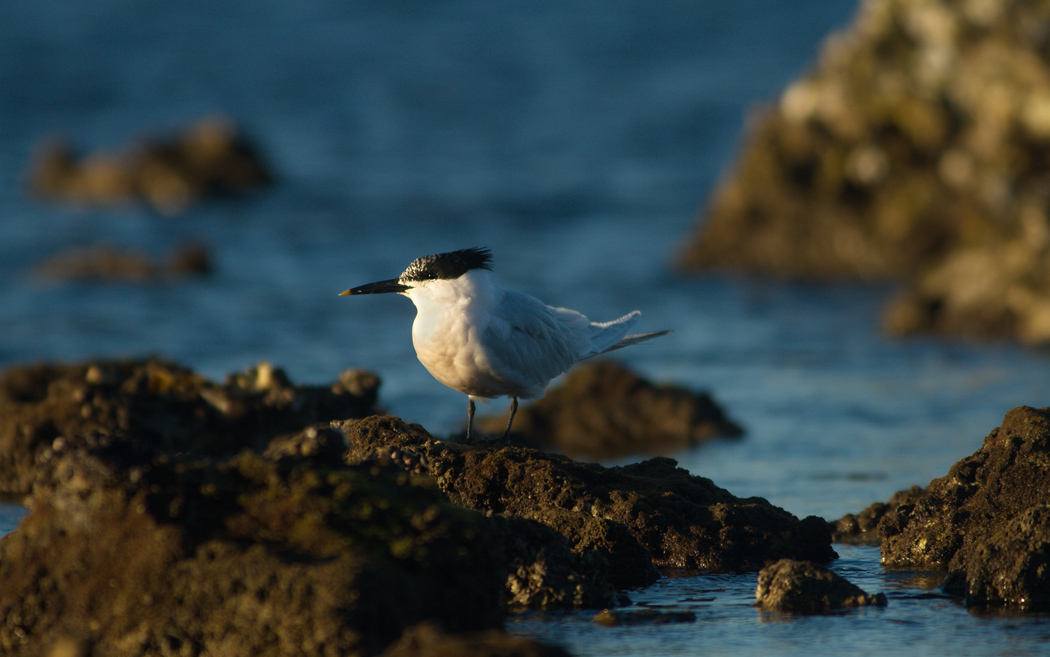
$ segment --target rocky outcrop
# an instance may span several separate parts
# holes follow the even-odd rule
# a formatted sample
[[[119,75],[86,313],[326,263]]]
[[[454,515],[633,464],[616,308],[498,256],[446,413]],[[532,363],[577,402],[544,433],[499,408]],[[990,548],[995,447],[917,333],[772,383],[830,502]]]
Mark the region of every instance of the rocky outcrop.
[[[887,602],[885,595],[881,593],[870,595],[837,574],[814,563],[783,559],[759,571],[755,606],[765,609],[785,612],[808,613],[821,613],[840,609],[874,605],[885,606]]]
[[[899,493],[886,505],[872,505],[883,513],[877,527],[881,542],[882,560],[885,565],[948,571],[945,590],[965,597],[969,603],[1033,607],[1050,605],[1050,485],[1050,410],[1020,406],[1007,413],[1000,427],[991,432],[977,452],[953,465],[946,476],[932,481],[924,490]],[[839,528],[850,527],[849,516],[838,522]]]
[[[184,367],[156,359],[133,361],[104,361],[74,365],[46,364],[8,368],[0,377],[0,492],[27,492],[36,474],[36,463],[69,436],[96,432],[142,440],[158,449],[215,456],[233,454],[243,449],[264,450],[275,437],[295,433],[314,423],[369,415],[376,412],[379,380],[374,374],[353,370],[342,373],[339,381],[329,386],[294,386],[282,370],[264,363],[242,374],[230,376],[223,384],[214,383]]]
[[[581,545],[599,541],[613,561],[624,565],[640,582],[647,578],[646,550],[657,566],[717,572],[757,571],[767,561],[787,557],[825,562],[835,557],[826,522],[816,517],[800,520],[760,498],[739,499],[707,479],[691,475],[669,458],[656,458],[636,464],[612,468],[576,462],[566,457],[523,447],[482,444],[462,445],[439,442],[417,425],[407,425],[396,418],[377,416],[339,424],[348,437],[350,463],[380,462],[393,464],[415,473],[431,475],[451,501],[472,509],[540,520]]]
[[[516,415],[513,428],[513,438],[525,445],[561,452],[573,458],[606,459],[638,454],[663,455],[685,450],[698,443],[718,437],[737,437],[744,433],[706,393],[696,393],[677,386],[654,384],[612,361],[601,361],[572,369],[561,385],[548,391],[542,399],[521,408]],[[506,417],[485,419],[478,425],[487,432],[498,436],[506,427]]]
[[[833,541],[850,544],[861,544],[878,545],[881,540],[878,533],[878,526],[883,517],[890,511],[904,504],[911,503],[923,496],[923,489],[918,486],[912,486],[911,488],[894,494],[886,503],[878,502],[872,504],[858,514],[847,514],[836,521],[830,523]]]
[[[1043,504],[1029,509],[1005,523],[980,543],[966,561],[958,565],[964,569],[954,569],[942,586],[946,592],[963,596],[969,604],[986,605],[1006,605],[1045,610],[1050,607],[1050,505]]]
[[[253,144],[229,121],[221,117],[208,117],[191,126],[178,136],[164,139],[145,139],[121,154],[97,153],[79,157],[65,142],[53,141],[43,145],[31,166],[28,185],[35,196],[84,204],[122,204],[137,199],[145,200],[163,214],[177,214],[191,204],[204,198],[240,193],[271,184],[273,175]]]
[[[1048,3],[952,2],[948,0],[872,0],[863,3],[853,27],[829,39],[814,71],[789,86],[776,104],[760,113],[735,168],[716,190],[691,244],[681,253],[680,264],[687,268],[727,268],[806,278],[906,279],[906,288],[885,316],[890,332],[941,331],[974,336],[1011,336],[1030,344],[1050,343],[1050,191],[1044,176],[1050,157],[1050,61],[1043,34],[1050,17]]]
[[[364,468],[319,469],[301,461],[274,462],[246,452],[226,462],[143,454],[137,442],[114,440],[107,445],[54,453],[29,500],[31,512],[0,544],[0,652],[6,655],[35,655],[56,643],[91,646],[93,655],[265,654],[270,655],[375,655],[409,627],[424,620],[438,621],[448,633],[500,627],[506,569],[492,523],[483,516],[454,508],[432,487],[393,472]]]

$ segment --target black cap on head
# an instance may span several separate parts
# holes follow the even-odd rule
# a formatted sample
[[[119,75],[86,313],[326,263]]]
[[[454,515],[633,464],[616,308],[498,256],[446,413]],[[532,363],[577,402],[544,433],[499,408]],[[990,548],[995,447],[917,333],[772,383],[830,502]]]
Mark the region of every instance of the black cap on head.
[[[401,275],[398,280],[402,282],[421,281],[443,279],[449,280],[457,278],[471,270],[478,269],[491,270],[491,253],[487,248],[475,247],[446,253],[423,256],[413,261]]]

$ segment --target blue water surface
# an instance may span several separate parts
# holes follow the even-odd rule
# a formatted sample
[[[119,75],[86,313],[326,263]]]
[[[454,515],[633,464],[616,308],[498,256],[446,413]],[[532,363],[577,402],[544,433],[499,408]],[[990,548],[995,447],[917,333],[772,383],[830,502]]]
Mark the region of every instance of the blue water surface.
[[[1007,344],[974,344],[940,339],[888,340],[878,330],[880,312],[894,290],[891,285],[781,283],[718,275],[682,276],[670,266],[717,180],[729,169],[749,117],[812,63],[825,36],[849,22],[856,8],[851,0],[489,2],[140,1],[5,0],[0,3],[0,365],[159,354],[217,379],[265,360],[285,368],[297,382],[329,382],[350,366],[376,370],[383,378],[382,400],[392,412],[442,435],[463,427],[466,399],[436,383],[416,360],[410,343],[411,303],[392,297],[338,298],[344,288],[394,276],[419,255],[476,245],[493,249],[497,277],[507,285],[604,321],[641,308],[644,330],[673,329],[672,335],[615,355],[653,380],[710,391],[748,431],[744,439],[714,443],[675,456],[681,465],[742,496],[760,495],[796,514],[834,518],[946,473],[950,464],[971,453],[1014,405],[1047,405],[1048,354]],[[626,631],[594,627],[573,615],[527,616],[513,630],[563,642],[578,654],[800,654],[858,632],[872,638],[858,654],[885,653],[942,655],[943,643],[921,636],[982,636],[965,654],[1039,652],[1050,624],[1032,614],[1010,620],[983,618],[880,569],[877,553],[857,549],[837,567],[858,569],[857,582],[890,595],[890,607],[819,618],[770,618],[748,607],[754,577],[666,580],[635,597],[638,603],[697,609],[697,624]],[[174,217],[140,206],[85,208],[35,200],[25,192],[27,165],[43,138],[62,134],[83,149],[116,152],[138,136],[169,134],[212,112],[227,115],[250,133],[276,171],[279,184],[254,196],[199,204]],[[187,239],[203,242],[215,257],[215,276],[147,284],[54,282],[37,275],[38,262],[70,247],[105,244],[138,249],[159,258]],[[11,530],[21,510],[5,506],[0,530]]]

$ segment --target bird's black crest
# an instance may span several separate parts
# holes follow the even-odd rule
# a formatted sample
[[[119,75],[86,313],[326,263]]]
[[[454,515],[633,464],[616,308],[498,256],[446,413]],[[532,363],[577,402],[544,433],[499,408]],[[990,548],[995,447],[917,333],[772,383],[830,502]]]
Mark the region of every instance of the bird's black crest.
[[[475,247],[446,253],[423,256],[413,261],[399,278],[402,282],[444,279],[455,279],[473,269],[484,269],[491,270],[491,254],[488,249]]]

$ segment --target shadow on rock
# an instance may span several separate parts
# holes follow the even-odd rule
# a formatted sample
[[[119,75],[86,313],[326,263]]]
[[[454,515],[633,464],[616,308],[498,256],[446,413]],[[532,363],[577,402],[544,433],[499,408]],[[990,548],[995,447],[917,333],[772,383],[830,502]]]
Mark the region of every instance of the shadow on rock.
[[[637,464],[612,468],[576,462],[566,457],[523,447],[449,444],[435,439],[417,425],[408,425],[396,418],[379,416],[339,424],[348,437],[350,463],[377,462],[394,464],[411,472],[433,476],[451,501],[471,509],[536,519],[566,535],[578,550],[583,546],[603,552],[609,561],[620,565],[621,584],[641,585],[653,581],[652,565],[715,572],[757,571],[767,561],[788,557],[825,562],[835,557],[826,521],[813,517],[802,520],[760,498],[741,499],[714,485],[709,479],[693,476],[666,458],[656,458]]]
[[[953,465],[945,477],[935,479],[924,489],[899,493],[886,505],[873,505],[868,511],[880,506],[882,513],[877,526],[884,565],[948,570],[948,577],[942,586],[947,593],[964,596],[969,604],[1041,608],[1050,607],[1050,488],[1046,484],[1050,479],[1050,408],[1037,409],[1021,406],[1007,413],[1001,426],[991,432],[977,452]],[[856,522],[848,516],[836,524],[841,528]]]
[[[262,452],[275,437],[300,431],[313,423],[364,416],[377,412],[378,376],[353,369],[342,374],[338,383],[328,386],[298,386],[291,383],[283,371],[264,363],[242,374],[229,376],[224,384],[216,384],[186,368],[158,359],[135,361],[105,361],[75,365],[37,365],[8,368],[0,378],[0,490],[8,493],[27,492],[34,478],[37,462],[63,438],[96,431],[145,441],[155,449],[215,456],[233,454],[245,448]]]
[[[610,361],[602,361],[574,368],[561,385],[547,392],[543,398],[519,410],[514,419],[513,438],[525,445],[561,452],[571,457],[599,460],[638,454],[662,455],[682,451],[698,443],[718,437],[739,437],[743,432],[706,393],[694,393],[678,386],[655,385],[620,365]],[[498,435],[505,429],[507,417],[488,418],[478,423],[483,431]]]
[[[367,467],[324,469],[302,462],[274,462],[246,452],[226,462],[143,455],[138,443],[116,440],[103,446],[54,454],[29,501],[30,513],[15,532],[0,540],[0,647],[5,655],[34,655],[59,642],[91,646],[95,655],[228,654],[232,655],[377,654],[411,626],[429,618],[451,633],[500,627],[504,611],[501,602],[506,570],[497,549],[493,523],[483,516],[450,505],[433,486],[400,473]]]

